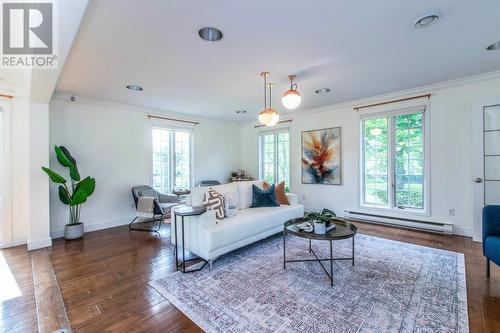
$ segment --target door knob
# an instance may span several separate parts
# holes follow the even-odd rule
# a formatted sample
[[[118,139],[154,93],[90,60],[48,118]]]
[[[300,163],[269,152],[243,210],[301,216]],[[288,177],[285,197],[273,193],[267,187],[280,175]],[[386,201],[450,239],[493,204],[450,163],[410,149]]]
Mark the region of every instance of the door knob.
[[[482,183],[483,181],[483,179],[479,177],[478,177],[473,180],[477,183]]]

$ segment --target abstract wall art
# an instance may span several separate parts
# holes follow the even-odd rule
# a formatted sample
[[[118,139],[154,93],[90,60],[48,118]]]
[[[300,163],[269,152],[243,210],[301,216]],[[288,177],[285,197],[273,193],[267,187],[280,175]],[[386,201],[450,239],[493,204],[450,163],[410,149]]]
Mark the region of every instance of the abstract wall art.
[[[331,128],[307,131],[302,132],[302,183],[307,184],[316,184],[341,185],[341,127]]]

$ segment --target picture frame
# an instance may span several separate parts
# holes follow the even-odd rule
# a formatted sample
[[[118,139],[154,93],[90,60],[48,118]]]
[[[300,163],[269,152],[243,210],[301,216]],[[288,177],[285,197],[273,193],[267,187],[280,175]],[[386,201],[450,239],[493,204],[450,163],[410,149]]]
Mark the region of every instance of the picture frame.
[[[302,184],[342,185],[342,148],[341,127],[326,128],[304,131],[301,132],[301,180]]]

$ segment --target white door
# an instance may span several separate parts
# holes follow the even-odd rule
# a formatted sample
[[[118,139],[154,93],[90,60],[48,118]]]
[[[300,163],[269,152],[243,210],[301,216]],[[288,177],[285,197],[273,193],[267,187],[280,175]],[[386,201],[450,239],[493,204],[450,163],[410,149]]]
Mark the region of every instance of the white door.
[[[473,238],[476,241],[481,241],[482,237],[482,210],[485,205],[500,205],[500,97],[483,100],[475,104],[472,115],[472,134],[473,138],[472,147],[472,163],[473,173],[472,178],[474,189],[474,215]]]

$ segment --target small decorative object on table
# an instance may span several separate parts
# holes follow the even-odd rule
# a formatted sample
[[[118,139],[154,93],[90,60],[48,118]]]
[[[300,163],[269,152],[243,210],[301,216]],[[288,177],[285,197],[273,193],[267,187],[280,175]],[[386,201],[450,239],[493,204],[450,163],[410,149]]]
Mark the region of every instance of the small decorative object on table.
[[[302,223],[297,225],[297,227],[300,231],[307,232],[313,232],[314,228],[312,224],[309,222],[304,222]]]
[[[245,171],[245,170],[240,169],[239,168],[237,172],[231,172],[231,178],[229,178],[229,182],[243,181],[247,181],[254,180],[253,177],[248,176]]]
[[[305,220],[314,222],[314,233],[319,234],[325,234],[329,231],[335,228],[335,224],[332,220],[336,215],[332,210],[324,208],[319,212],[309,212],[305,214]]]

